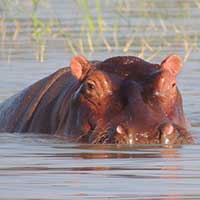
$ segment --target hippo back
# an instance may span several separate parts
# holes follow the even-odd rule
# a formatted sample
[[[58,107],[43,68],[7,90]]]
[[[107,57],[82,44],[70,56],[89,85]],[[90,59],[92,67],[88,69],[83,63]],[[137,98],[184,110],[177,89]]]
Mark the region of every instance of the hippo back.
[[[51,75],[35,83],[22,91],[11,97],[2,103],[0,105],[0,131],[13,132],[27,132],[25,131],[32,132],[30,131],[37,132],[45,132],[43,133],[49,132],[50,128],[51,115],[53,108],[51,105],[55,102],[57,98],[64,89],[71,87],[77,82],[73,77],[70,72],[70,68],[62,68],[57,71]],[[31,124],[37,122],[37,126],[33,129]]]

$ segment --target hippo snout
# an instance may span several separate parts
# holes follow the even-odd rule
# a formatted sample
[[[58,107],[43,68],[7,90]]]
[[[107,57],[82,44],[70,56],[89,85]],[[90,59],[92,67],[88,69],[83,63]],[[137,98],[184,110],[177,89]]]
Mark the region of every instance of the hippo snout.
[[[154,131],[151,130],[143,132],[138,132],[133,129],[129,128],[125,128],[121,125],[118,125],[116,129],[116,134],[115,139],[117,143],[118,139],[120,141],[124,141],[125,144],[162,144],[166,145],[179,144],[192,144],[194,143],[193,139],[188,131],[183,128],[179,127],[176,125],[169,123],[164,123],[157,127]]]

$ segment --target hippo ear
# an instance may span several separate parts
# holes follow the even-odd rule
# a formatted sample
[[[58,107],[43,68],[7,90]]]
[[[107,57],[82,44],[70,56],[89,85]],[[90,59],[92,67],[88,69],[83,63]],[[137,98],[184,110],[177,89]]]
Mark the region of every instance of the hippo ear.
[[[76,56],[72,58],[70,65],[71,71],[74,77],[75,76],[78,80],[82,80],[90,69],[91,68],[91,64],[90,63],[85,57],[81,56]]]
[[[162,61],[161,65],[161,69],[168,71],[173,75],[176,76],[179,72],[181,70],[183,63],[182,65],[182,61],[180,57],[176,55],[172,55],[168,56],[164,61]]]

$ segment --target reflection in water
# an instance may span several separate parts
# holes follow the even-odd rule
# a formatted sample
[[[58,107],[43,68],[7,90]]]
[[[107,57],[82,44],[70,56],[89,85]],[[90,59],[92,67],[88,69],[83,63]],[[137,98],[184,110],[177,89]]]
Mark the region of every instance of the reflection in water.
[[[200,167],[200,162],[196,159],[199,151],[199,146],[192,145],[190,146],[175,146],[170,148],[157,145],[144,145],[140,146],[122,145],[103,145],[69,144],[62,140],[48,136],[44,136],[12,134],[0,134],[0,159],[1,163],[0,170],[0,188],[1,198],[6,199],[15,199],[16,196],[26,200],[30,196],[34,199],[131,199],[158,199],[167,200],[196,198],[200,197],[199,189]],[[8,192],[13,190],[13,193]]]

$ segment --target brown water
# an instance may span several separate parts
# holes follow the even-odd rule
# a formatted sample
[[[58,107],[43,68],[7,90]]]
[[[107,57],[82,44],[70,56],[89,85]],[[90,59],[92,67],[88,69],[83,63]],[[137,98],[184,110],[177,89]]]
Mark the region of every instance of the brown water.
[[[26,199],[56,199],[160,199],[164,200],[185,199],[200,199],[200,148],[199,144],[193,145],[176,146],[172,148],[157,146],[142,146],[92,145],[70,144],[55,137],[27,134],[17,134],[1,133],[0,138],[0,199],[17,199],[21,200]],[[199,65],[200,61],[199,43],[200,25],[199,17],[200,17],[199,1],[178,1],[171,0],[166,3],[162,1],[126,1],[126,8],[117,4],[121,1],[113,0],[102,3],[102,15],[109,28],[115,23],[116,15],[118,19],[118,45],[115,44],[112,29],[103,33],[113,50],[109,51],[96,32],[96,37],[93,41],[94,45],[93,53],[86,43],[83,54],[90,59],[103,59],[116,55],[139,55],[154,62],[161,62],[168,54],[175,53],[185,58],[184,68],[178,78],[179,86],[183,95],[185,111],[192,125],[192,131],[199,142],[200,136],[200,87],[199,83],[200,71]],[[65,40],[61,37],[47,38],[46,45],[45,61],[41,63],[35,60],[36,43],[30,37],[33,28],[29,20],[32,10],[31,1],[11,1],[10,10],[3,6],[3,0],[0,0],[0,16],[8,18],[6,37],[0,44],[0,101],[1,101],[37,80],[51,73],[62,66],[67,66],[73,55],[69,48],[65,48]],[[76,43],[80,38],[79,34],[81,24],[86,22],[77,8],[74,1],[63,1],[47,0],[39,7],[38,15],[47,21],[51,18],[59,18],[61,23],[73,36],[71,40]],[[21,30],[16,40],[12,41],[15,30],[15,22],[17,18],[21,24]],[[126,54],[123,49],[133,34],[135,38]],[[145,46],[145,52],[141,51],[141,45],[140,40],[149,41],[150,47]],[[92,15],[95,15],[95,1],[90,1],[92,8]],[[145,29],[151,23],[155,24],[154,28]],[[187,50],[193,47],[187,60]],[[88,38],[82,38],[85,44]],[[141,14],[141,11],[150,15]],[[14,9],[19,7],[24,10]],[[54,31],[59,27],[53,27]],[[119,7],[121,10],[119,15]]]

